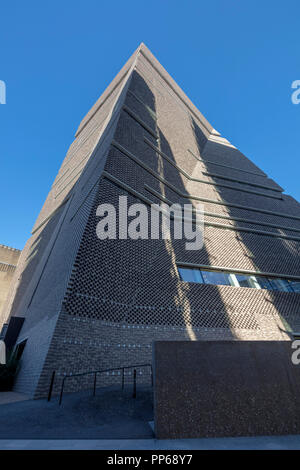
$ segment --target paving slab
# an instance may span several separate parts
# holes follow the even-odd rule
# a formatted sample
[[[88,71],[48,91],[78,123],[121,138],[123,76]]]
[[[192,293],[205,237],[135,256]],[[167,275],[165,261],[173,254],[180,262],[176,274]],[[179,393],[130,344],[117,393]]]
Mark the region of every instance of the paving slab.
[[[153,432],[148,422],[153,420],[153,395],[151,387],[137,388],[137,397],[132,399],[132,386],[122,392],[119,387],[107,387],[98,391],[95,398],[90,391],[64,395],[61,407],[58,403],[58,397],[53,398],[50,403],[44,400],[30,400],[4,404],[0,408],[0,439],[22,440],[35,439],[122,439],[145,439],[153,437]]]
[[[1,405],[18,402],[21,401],[29,400],[30,398],[29,396],[21,393],[10,391],[6,391],[8,392],[0,392],[0,405]]]
[[[152,451],[167,450],[173,451],[176,450],[239,450],[300,450],[300,435],[287,435],[285,436],[261,436],[255,437],[221,438],[168,440],[146,439],[124,439],[120,440],[98,439],[74,440],[67,439],[63,440],[0,440],[0,450],[112,450],[112,453],[124,450],[148,450]]]

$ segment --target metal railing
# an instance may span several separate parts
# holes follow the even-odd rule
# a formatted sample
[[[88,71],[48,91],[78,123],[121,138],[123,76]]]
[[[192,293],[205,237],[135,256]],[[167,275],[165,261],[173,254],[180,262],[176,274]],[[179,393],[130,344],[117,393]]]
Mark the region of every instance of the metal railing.
[[[98,374],[100,374],[118,371],[122,371],[121,375],[115,376],[116,377],[122,377],[122,381],[121,385],[123,391],[125,383],[125,370],[134,369],[133,378],[134,379],[133,386],[133,397],[136,398],[136,369],[145,368],[149,368],[150,370],[151,382],[151,386],[153,386],[153,370],[151,364],[137,364],[139,365],[126,366],[115,368],[102,370],[92,371],[68,375],[63,378],[61,388],[59,400],[59,405],[61,405],[64,391],[64,388],[66,380],[71,379],[75,377],[78,377],[90,375],[94,375],[93,390],[93,397],[96,393],[97,382],[97,378]],[[48,401],[52,400],[51,399],[52,392],[55,374],[55,372],[53,372],[49,389],[48,397]]]

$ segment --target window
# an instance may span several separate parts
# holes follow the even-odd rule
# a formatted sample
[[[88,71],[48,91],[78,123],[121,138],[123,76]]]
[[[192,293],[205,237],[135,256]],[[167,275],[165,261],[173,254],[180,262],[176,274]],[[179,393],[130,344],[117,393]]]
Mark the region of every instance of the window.
[[[215,285],[223,285],[235,287],[262,289],[285,292],[300,292],[300,281],[296,280],[277,278],[272,278],[261,275],[255,275],[236,273],[231,273],[223,271],[212,271],[195,268],[186,268],[180,267],[178,268],[181,280],[187,282]]]
[[[228,274],[227,273],[210,271],[202,271],[202,274],[205,284],[225,285],[231,285]]]
[[[300,293],[300,281],[290,280],[288,280],[289,286],[290,284],[291,289],[293,292],[297,292]]]
[[[232,273],[230,273],[229,275],[228,273],[229,282],[230,280],[230,285],[234,287],[239,287],[239,285],[236,275]]]
[[[197,269],[191,269],[179,268],[179,271],[181,279],[186,282],[192,282],[203,283],[203,280],[201,271]]]
[[[288,281],[284,279],[275,279],[269,278],[269,281],[271,285],[273,290],[278,291],[292,291],[292,289]]]
[[[258,282],[257,277],[252,275],[253,276],[249,276],[249,282],[252,288],[260,289],[261,288]]]
[[[257,276],[256,278],[257,282],[261,289],[273,290],[272,286],[269,281],[268,278],[261,276]]]
[[[236,274],[236,277],[238,281],[240,287],[247,287],[249,288],[254,287],[251,284],[250,276],[240,274]]]

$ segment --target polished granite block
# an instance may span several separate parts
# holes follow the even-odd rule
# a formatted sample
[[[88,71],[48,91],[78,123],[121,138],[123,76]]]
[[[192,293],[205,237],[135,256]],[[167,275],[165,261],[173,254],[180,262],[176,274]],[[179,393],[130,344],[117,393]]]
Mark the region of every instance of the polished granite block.
[[[294,365],[291,359],[293,350],[289,341],[159,341],[154,343],[153,351],[155,384],[154,391],[154,412],[156,437],[162,439],[174,438],[223,437],[300,434],[300,365]]]

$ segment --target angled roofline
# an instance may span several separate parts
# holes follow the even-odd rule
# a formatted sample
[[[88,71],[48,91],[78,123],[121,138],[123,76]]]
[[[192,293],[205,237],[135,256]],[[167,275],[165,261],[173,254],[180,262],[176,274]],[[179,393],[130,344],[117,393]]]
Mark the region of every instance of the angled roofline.
[[[100,108],[106,101],[135,65],[139,56],[143,56],[147,61],[172,90],[176,96],[187,108],[194,118],[196,118],[208,140],[235,148],[234,146],[217,131],[213,127],[207,120],[170,75],[155,57],[144,43],[142,42],[134,52],[116,76],[102,94],[86,115],[82,120],[76,132],[75,137],[76,138]]]
[[[137,57],[140,49],[141,45],[140,45],[131,56],[102,94],[99,98],[82,120],[74,136],[77,137],[84,128],[100,108],[123,80],[126,76]]]
[[[198,121],[200,121],[202,126],[209,135],[214,132],[218,135],[219,133],[212,128],[211,124],[207,120],[192,102],[171,76],[155,57],[151,52],[145,45],[146,44],[142,43],[139,48],[139,53],[145,58],[161,77],[169,86],[175,94],[184,104]]]

